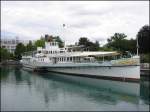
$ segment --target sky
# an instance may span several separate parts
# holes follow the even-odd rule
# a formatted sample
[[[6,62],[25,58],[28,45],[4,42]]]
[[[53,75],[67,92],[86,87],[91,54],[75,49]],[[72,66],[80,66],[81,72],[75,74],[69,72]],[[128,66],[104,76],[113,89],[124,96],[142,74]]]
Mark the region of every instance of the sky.
[[[125,33],[128,39],[133,38],[135,39],[138,32],[141,27],[145,25],[149,25],[149,1],[1,1],[1,38],[10,38],[18,36],[21,40],[34,40],[38,39],[46,34],[57,36],[60,36],[62,40],[69,44],[73,44],[78,41],[80,37],[86,37],[93,42],[97,40],[99,41],[101,45],[105,44],[107,42],[107,38],[109,38],[115,33]],[[65,27],[62,26],[65,24]]]

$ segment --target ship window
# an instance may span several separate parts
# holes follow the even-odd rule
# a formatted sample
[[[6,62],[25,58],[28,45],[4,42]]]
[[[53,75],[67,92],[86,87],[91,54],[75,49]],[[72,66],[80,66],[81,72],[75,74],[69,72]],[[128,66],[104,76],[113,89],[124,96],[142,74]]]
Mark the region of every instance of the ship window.
[[[69,57],[67,57],[67,61],[69,61]]]
[[[72,61],[72,57],[70,57],[70,61]]]
[[[52,50],[51,53],[52,55]]]

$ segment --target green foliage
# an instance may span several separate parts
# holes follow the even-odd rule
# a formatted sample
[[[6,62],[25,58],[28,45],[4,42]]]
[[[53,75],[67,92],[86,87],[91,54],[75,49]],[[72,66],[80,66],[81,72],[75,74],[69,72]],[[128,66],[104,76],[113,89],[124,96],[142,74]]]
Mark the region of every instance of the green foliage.
[[[107,39],[108,42],[105,47],[112,48],[110,49],[116,50],[121,52],[128,51],[133,52],[131,53],[136,53],[136,40],[132,39],[128,40],[126,38],[127,36],[123,33],[116,33],[112,36],[111,37],[110,39]]]
[[[32,40],[31,42],[30,40],[26,47],[26,51],[31,51],[36,50],[36,49],[35,45],[32,44]]]
[[[150,53],[145,53],[147,54],[141,54],[141,63],[150,63]]]
[[[82,37],[79,39],[79,43],[77,44],[81,45],[88,46],[89,41],[86,37]]]
[[[136,40],[131,38],[130,40],[124,40],[126,41],[125,44],[126,48],[125,49],[126,51],[130,51],[132,53],[136,53],[136,48],[137,50],[136,46],[136,42],[137,44]]]
[[[44,39],[46,40],[44,41],[49,41],[56,40],[54,41],[58,42],[58,44],[60,48],[64,47],[64,43],[59,36],[54,36],[46,34]]]
[[[54,37],[52,38],[56,40],[56,43],[57,41],[60,48],[64,47],[64,43],[63,42],[59,36]]]
[[[21,56],[22,58],[21,54],[24,52],[26,52],[26,46],[25,48],[24,44],[20,43],[18,43],[15,50],[15,56],[17,60],[21,60]]]
[[[10,59],[12,60],[16,60],[15,55],[12,53],[10,53]]]
[[[107,46],[108,48],[112,48],[112,49],[121,51],[124,50],[125,42],[126,41],[124,41],[127,36],[125,34],[121,33],[116,33],[112,36],[111,37],[111,38],[106,40],[108,41]]]
[[[58,42],[59,47],[62,47],[60,48],[64,47],[64,43],[63,42],[59,36],[54,36],[46,34],[45,37],[41,37],[41,39],[36,41],[35,44],[34,42],[35,47],[44,47],[45,45],[45,41],[49,42],[48,41],[56,40],[54,41]]]
[[[99,49],[99,42],[97,41],[94,43],[90,41],[85,37],[81,37],[79,40],[78,45],[85,47],[84,48],[84,50],[94,51],[98,51]]]
[[[123,33],[116,33],[112,36],[110,37],[112,38],[108,39],[108,42],[119,41],[123,40],[128,36]]]
[[[150,42],[150,26],[148,25],[146,25],[142,27],[139,31],[137,35],[139,46],[139,52],[142,53],[150,53],[150,46],[149,48],[150,44],[149,46]]]
[[[0,46],[0,62],[3,61],[8,60],[10,57],[10,53],[6,50],[8,49],[2,48]]]
[[[45,40],[41,38],[40,40],[35,41],[34,45],[36,48],[39,47],[44,47],[45,45]]]

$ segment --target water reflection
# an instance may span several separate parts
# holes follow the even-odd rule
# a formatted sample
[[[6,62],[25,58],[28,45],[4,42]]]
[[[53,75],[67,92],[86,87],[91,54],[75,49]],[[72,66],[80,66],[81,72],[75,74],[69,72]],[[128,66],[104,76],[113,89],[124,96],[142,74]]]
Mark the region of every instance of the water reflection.
[[[142,100],[143,98],[143,101],[147,104],[149,104],[150,100],[150,94],[149,85],[149,81],[144,81],[142,80],[140,84],[140,96]]]
[[[129,83],[104,80],[87,78],[77,77],[71,76],[67,76],[60,74],[56,74],[52,73],[54,74],[44,74],[40,76],[44,77],[44,78],[53,80],[53,83],[49,85],[53,86],[51,87],[50,86],[47,88],[40,88],[46,90],[49,88],[53,88],[55,91],[54,90],[55,95],[56,95],[57,91],[57,89],[63,89],[63,91],[66,91],[70,93],[70,94],[74,94],[86,97],[90,99],[91,100],[96,101],[100,102],[99,101],[111,104],[115,104],[119,101],[123,100],[127,102],[129,102],[138,103],[139,97],[138,98],[139,94],[140,84],[138,83]],[[48,87],[44,85],[43,87]],[[53,98],[56,97],[58,96],[54,96],[53,97]],[[45,82],[41,83],[44,84],[44,83]],[[53,93],[48,93],[51,94]]]
[[[7,69],[4,67],[0,67],[1,75],[1,79],[3,80],[7,79],[7,78],[9,74],[13,69],[11,67],[7,67]]]
[[[11,66],[6,68],[0,68],[2,73],[1,75],[2,93],[2,110],[124,110],[122,109],[129,110],[147,110],[149,103],[150,99],[149,86],[149,82],[142,79],[140,83],[131,83],[115,81],[95,79],[78,77],[62,75],[63,74],[45,73],[37,73],[25,71],[21,69],[16,67],[12,68]],[[127,105],[130,108],[126,108]],[[141,106],[142,103],[142,108]]]
[[[21,73],[21,69],[17,67],[15,67],[14,70],[14,74],[16,81],[16,83],[22,82],[23,81]]]

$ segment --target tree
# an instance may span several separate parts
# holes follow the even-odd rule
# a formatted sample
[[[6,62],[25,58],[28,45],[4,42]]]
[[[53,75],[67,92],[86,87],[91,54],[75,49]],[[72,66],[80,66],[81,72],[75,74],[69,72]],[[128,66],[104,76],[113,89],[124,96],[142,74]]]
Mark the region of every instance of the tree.
[[[32,44],[32,40],[31,42],[30,40],[26,47],[26,51],[32,51],[36,49],[36,47]]]
[[[86,37],[82,37],[79,39],[79,43],[77,44],[85,46],[86,48],[88,45],[89,41]]]
[[[112,38],[108,39],[108,42],[117,41],[123,40],[128,36],[123,33],[116,33],[112,36],[110,37]]]
[[[112,36],[111,37],[110,39],[107,39],[107,43],[108,41],[107,46],[109,48],[113,48],[111,49],[122,51],[126,50],[125,47],[126,46],[125,43],[126,45],[125,39],[127,36],[123,33],[116,33]]]
[[[15,50],[15,56],[17,60],[21,60],[22,56],[20,55],[26,51],[26,47],[21,43],[18,43]]]
[[[6,50],[8,49],[2,48],[0,46],[0,62],[3,61],[8,60],[10,57],[10,53]]]
[[[51,41],[56,40],[54,41],[58,42],[58,44],[60,48],[64,47],[64,43],[59,36],[54,36],[46,34],[45,37],[45,41]]]
[[[114,50],[121,51],[119,52],[130,51],[132,53],[136,53],[136,40],[131,38],[132,39],[128,40],[126,38],[127,36],[123,33],[116,33],[112,36],[110,37],[112,38],[108,39],[107,40],[108,43],[104,46],[110,48]]]
[[[107,39],[108,43],[107,46],[113,48],[115,50],[124,50],[124,48],[123,48],[125,43],[124,40],[127,36],[123,33],[116,33],[112,36],[111,37],[110,39]]]
[[[46,34],[45,37],[42,37],[41,35],[41,39],[36,41],[34,44],[36,47],[44,47],[45,45],[45,41],[48,42],[55,40],[57,42],[58,42],[59,47],[62,47],[60,48],[64,47],[64,43],[59,36],[54,36]]]
[[[94,43],[95,47],[94,45],[96,51],[98,51],[100,47],[100,45],[98,41],[95,41],[95,45]]]
[[[136,39],[132,39],[132,38],[129,40],[125,40],[126,42],[125,41],[126,50],[131,52],[132,53],[136,53],[136,42],[137,44]]]
[[[139,52],[142,53],[150,53],[150,46],[149,48],[150,40],[150,26],[148,25],[144,25],[139,31],[137,35],[138,42],[139,46]]]
[[[64,43],[59,36],[54,37],[52,38],[56,40],[56,43],[57,41],[60,48],[64,47]]]
[[[43,39],[42,39],[35,41],[35,43],[34,44],[36,48],[39,47],[44,47],[45,45],[45,40]]]
[[[84,50],[94,51],[98,51],[99,49],[99,42],[97,41],[94,43],[88,40],[89,39],[85,37],[81,37],[79,40],[78,45],[83,46]]]

